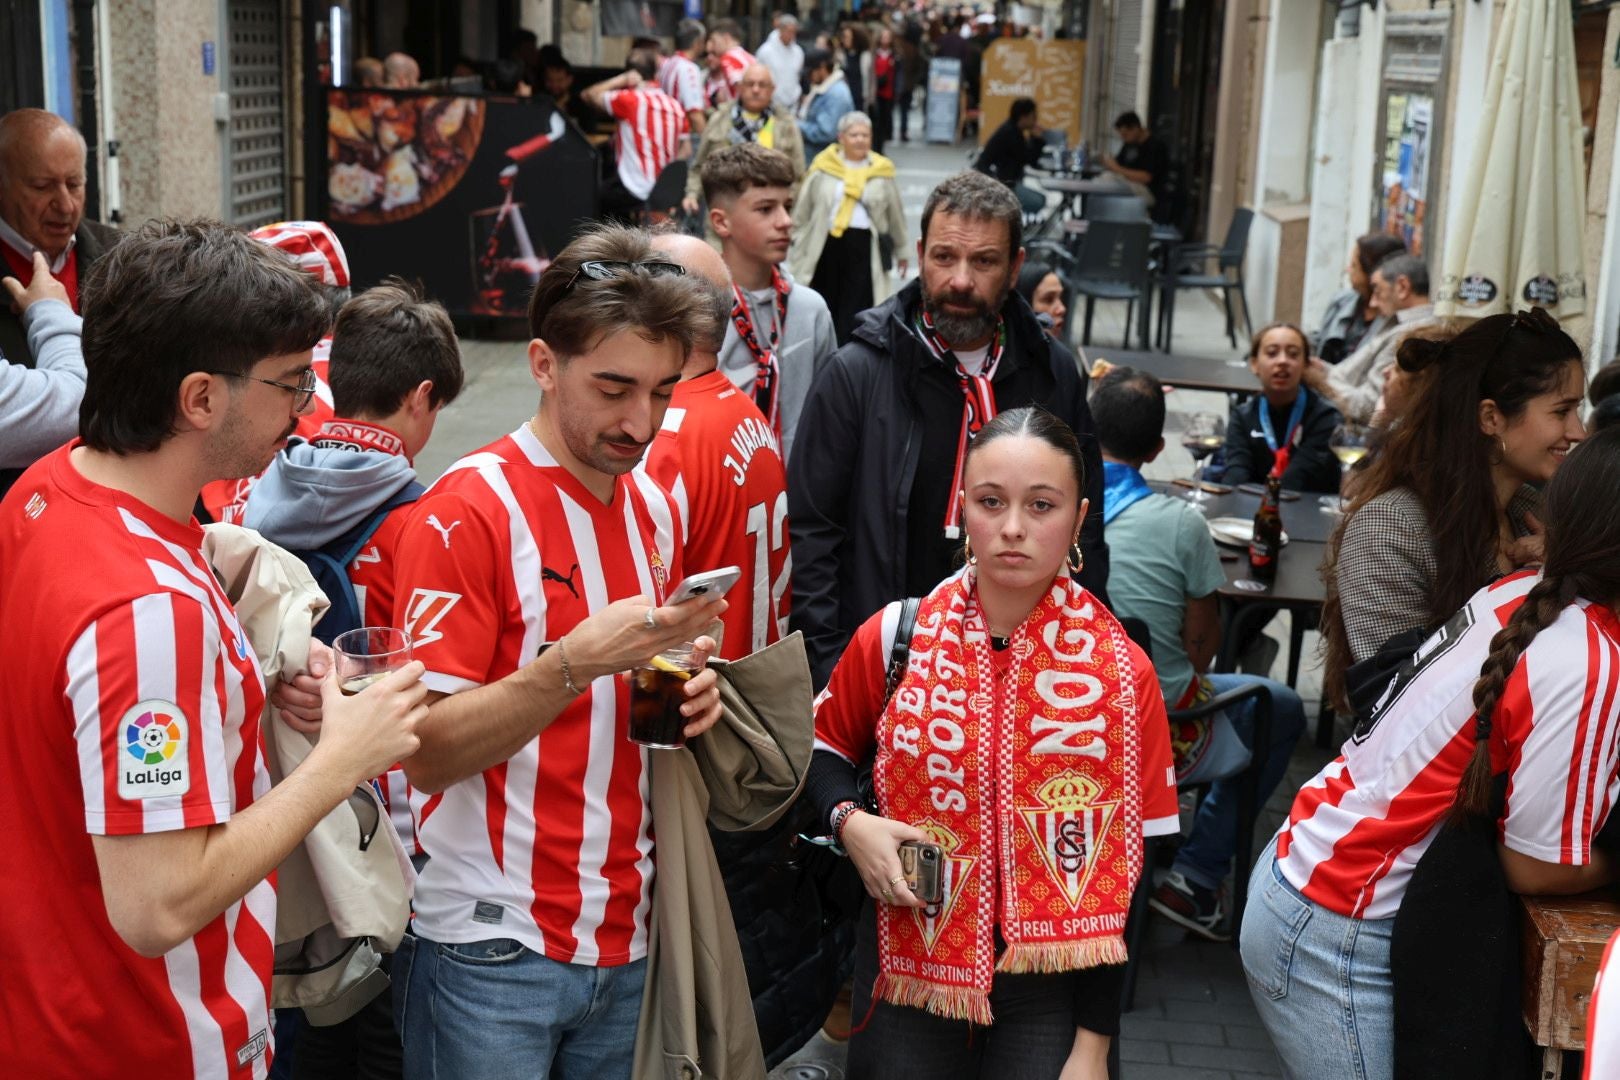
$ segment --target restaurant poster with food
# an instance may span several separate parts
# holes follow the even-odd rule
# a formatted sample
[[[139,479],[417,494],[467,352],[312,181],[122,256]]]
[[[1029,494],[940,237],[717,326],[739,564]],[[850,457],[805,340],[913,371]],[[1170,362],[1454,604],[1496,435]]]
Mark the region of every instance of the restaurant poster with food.
[[[582,134],[543,97],[525,99],[393,91],[331,89],[327,93],[325,218],[344,244],[356,286],[361,289],[393,274],[421,282],[427,293],[456,314],[475,316],[524,316],[531,289],[551,259],[597,212],[597,156]]]

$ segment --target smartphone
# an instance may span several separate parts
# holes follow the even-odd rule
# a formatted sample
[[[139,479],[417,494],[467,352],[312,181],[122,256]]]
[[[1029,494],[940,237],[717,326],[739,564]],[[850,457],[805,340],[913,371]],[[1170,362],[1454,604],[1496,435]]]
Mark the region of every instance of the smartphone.
[[[736,565],[690,575],[680,582],[665,603],[673,605],[699,598],[707,599],[724,595],[741,578],[741,570]]]
[[[928,904],[935,904],[941,901],[943,893],[942,866],[942,850],[938,844],[915,841],[905,841],[899,848],[902,875],[908,888],[920,900]]]

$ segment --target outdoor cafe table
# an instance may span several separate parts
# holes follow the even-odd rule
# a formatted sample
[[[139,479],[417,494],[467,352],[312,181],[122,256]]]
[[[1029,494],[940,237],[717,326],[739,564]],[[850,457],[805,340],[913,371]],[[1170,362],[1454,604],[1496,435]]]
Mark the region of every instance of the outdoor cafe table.
[[[1080,346],[1079,354],[1082,365],[1089,374],[1096,359],[1106,359],[1112,366],[1128,366],[1151,373],[1167,385],[1186,389],[1241,394],[1254,394],[1260,389],[1246,359],[1193,356],[1181,354],[1120,349],[1098,345]]]

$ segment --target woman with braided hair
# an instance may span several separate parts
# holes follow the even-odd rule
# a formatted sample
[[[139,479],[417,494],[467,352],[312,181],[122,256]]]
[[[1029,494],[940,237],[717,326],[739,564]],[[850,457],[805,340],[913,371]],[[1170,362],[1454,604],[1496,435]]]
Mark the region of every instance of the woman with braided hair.
[[[1488,825],[1507,889],[1524,894],[1576,894],[1611,880],[1615,863],[1593,840],[1606,821],[1616,789],[1620,722],[1620,519],[1612,510],[1620,485],[1620,431],[1611,429],[1578,445],[1545,489],[1544,568],[1522,571],[1482,588],[1416,652],[1334,760],[1300,790],[1286,822],[1255,869],[1242,932],[1242,958],[1257,1006],[1290,1076],[1376,1080],[1392,1076],[1395,1031],[1390,954],[1391,933],[1418,864],[1446,824]],[[1451,987],[1456,995],[1484,994],[1493,988],[1464,982]]]
[[[1087,511],[1080,444],[1063,421],[1039,407],[997,414],[970,443],[960,490],[967,562],[922,598],[907,629],[901,602],[885,606],[858,628],[815,705],[816,744],[805,791],[853,862],[871,899],[858,923],[848,1080],[884,1080],[905,1076],[954,1080],[1105,1080],[1110,1039],[1118,1031],[1127,911],[1143,866],[1144,837],[1178,831],[1177,800],[1163,698],[1152,665],[1108,610],[1076,581],[1079,531]],[[924,901],[908,887],[900,849],[908,841],[932,845],[941,889]],[[871,761],[873,798],[861,801],[856,764]]]

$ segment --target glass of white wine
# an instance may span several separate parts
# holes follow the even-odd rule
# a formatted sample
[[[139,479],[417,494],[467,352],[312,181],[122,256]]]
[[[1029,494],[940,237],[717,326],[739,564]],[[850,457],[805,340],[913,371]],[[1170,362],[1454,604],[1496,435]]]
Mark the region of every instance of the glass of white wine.
[[[1216,413],[1200,412],[1190,415],[1182,435],[1182,445],[1193,458],[1195,464],[1191,487],[1185,496],[1201,513],[1205,511],[1206,498],[1202,482],[1203,462],[1223,446],[1225,435],[1225,419]]]
[[[332,641],[340,691],[347,696],[353,696],[412,660],[412,640],[405,631],[390,627],[361,627],[339,635]]]
[[[1365,425],[1345,419],[1335,430],[1330,439],[1330,448],[1341,465],[1341,494],[1337,496],[1326,496],[1321,501],[1323,510],[1329,512],[1341,512],[1344,505],[1343,491],[1351,469],[1366,456],[1370,448],[1370,429]]]

